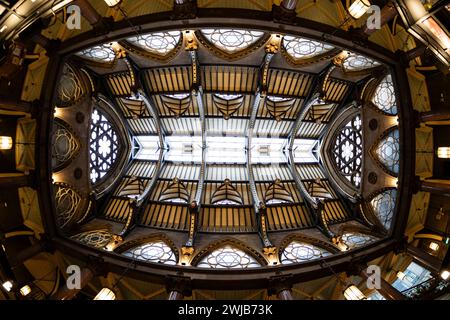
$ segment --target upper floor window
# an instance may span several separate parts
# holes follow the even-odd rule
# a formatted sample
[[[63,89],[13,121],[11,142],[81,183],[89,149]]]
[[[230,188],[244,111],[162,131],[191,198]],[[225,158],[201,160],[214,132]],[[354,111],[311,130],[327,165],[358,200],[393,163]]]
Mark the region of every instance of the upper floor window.
[[[119,147],[119,141],[118,136],[111,123],[101,111],[97,109],[94,109],[91,119],[90,130],[90,179],[92,183],[96,183],[106,175],[110,170],[117,158]]]

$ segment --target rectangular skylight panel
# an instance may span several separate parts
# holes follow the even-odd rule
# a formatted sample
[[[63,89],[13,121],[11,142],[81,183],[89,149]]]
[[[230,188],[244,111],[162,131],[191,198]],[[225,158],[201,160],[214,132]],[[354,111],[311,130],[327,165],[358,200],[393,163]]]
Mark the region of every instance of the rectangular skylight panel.
[[[319,160],[319,154],[318,141],[311,139],[295,139],[293,147],[293,154],[295,163],[317,163]]]
[[[158,160],[160,151],[159,146],[159,140],[158,136],[136,136],[135,138],[141,147],[137,154],[136,153],[135,159],[143,160],[147,160],[154,161]]]
[[[239,164],[246,163],[246,156],[245,149],[246,141],[244,137],[207,137],[207,150],[206,161],[209,163],[237,163]]]

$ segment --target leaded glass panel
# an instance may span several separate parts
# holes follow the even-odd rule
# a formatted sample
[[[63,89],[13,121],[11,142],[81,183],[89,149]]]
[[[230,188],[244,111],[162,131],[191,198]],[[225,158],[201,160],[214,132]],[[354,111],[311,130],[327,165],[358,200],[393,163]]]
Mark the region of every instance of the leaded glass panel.
[[[76,240],[90,246],[97,248],[102,248],[106,246],[111,240],[113,235],[109,232],[105,230],[96,230],[92,231],[89,231],[81,233],[71,237],[74,240]]]
[[[177,259],[175,254],[169,246],[165,242],[161,241],[157,241],[148,243],[147,243],[131,249],[123,253],[123,255],[130,257],[134,259],[155,263],[159,263],[171,265],[177,265]]]
[[[349,232],[342,235],[341,240],[347,245],[348,249],[349,250],[367,245],[374,241],[376,239],[375,238],[371,236],[358,233]]]
[[[225,246],[216,250],[215,250],[201,260],[197,265],[197,267],[204,268],[231,269],[241,269],[252,268],[262,266],[254,258],[245,252],[229,245]]]
[[[381,82],[378,86],[374,94],[372,101],[379,109],[389,114],[393,115],[397,114],[397,108],[396,97],[391,75],[387,75]]]
[[[286,51],[292,58],[297,59],[307,59],[327,52],[335,48],[330,45],[323,43],[303,38],[296,37],[290,36],[285,36],[283,39],[283,45]]]
[[[389,132],[380,142],[376,149],[376,153],[381,163],[391,172],[395,174],[399,173],[400,148],[399,141],[399,131],[400,130],[396,129]]]
[[[109,44],[103,44],[97,46],[91,47],[87,49],[83,50],[76,54],[77,55],[83,58],[97,62],[102,63],[110,63],[114,61],[115,57],[115,53],[111,45]]]
[[[344,60],[343,65],[344,69],[348,71],[358,71],[372,68],[377,66],[381,64],[365,56],[352,53],[350,53],[348,57]]]
[[[202,29],[202,33],[205,38],[214,45],[220,49],[225,51],[229,53],[234,53],[238,51],[242,50],[248,47],[260,39],[264,34],[264,32],[250,30],[230,29]]]
[[[90,179],[92,183],[96,183],[108,173],[117,158],[119,147],[118,135],[105,115],[101,113],[98,109],[94,109],[91,119],[90,131]]]
[[[325,250],[313,245],[306,243],[294,241],[287,246],[286,246],[281,255],[280,260],[282,264],[298,263],[318,259],[330,255],[331,253]]]
[[[151,52],[161,55],[166,55],[176,47],[180,41],[181,37],[181,31],[167,31],[165,32],[157,32],[128,38],[127,41],[134,45],[142,48]]]
[[[390,189],[379,194],[371,200],[371,204],[375,214],[387,230],[389,230],[391,226],[396,202],[397,189]]]
[[[362,122],[360,116],[357,115],[345,125],[337,135],[335,141],[333,149],[333,153],[336,165],[341,174],[356,187],[359,187],[361,182],[362,154]]]

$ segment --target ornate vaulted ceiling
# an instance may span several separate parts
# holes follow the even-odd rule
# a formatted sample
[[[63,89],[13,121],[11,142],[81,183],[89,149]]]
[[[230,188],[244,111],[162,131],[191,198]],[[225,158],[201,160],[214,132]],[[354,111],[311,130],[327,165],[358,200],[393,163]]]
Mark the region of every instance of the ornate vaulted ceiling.
[[[40,149],[36,151],[36,164],[27,161],[27,147],[17,150],[16,159],[22,159],[21,168],[36,168],[39,190],[21,190],[22,212],[30,226],[50,239],[55,253],[51,260],[62,270],[69,265],[96,266],[108,277],[93,280],[83,292],[88,296],[102,287],[115,287],[120,298],[160,298],[166,296],[167,277],[183,277],[192,288],[193,298],[268,298],[269,279],[278,275],[289,277],[296,298],[341,298],[343,272],[352,273],[354,283],[363,283],[358,267],[371,263],[384,266],[385,277],[393,280],[390,266],[407,269],[411,257],[391,253],[405,245],[404,236],[423,223],[410,206],[413,192],[414,152],[412,101],[417,105],[421,77],[405,71],[407,60],[396,51],[414,48],[412,40],[386,25],[367,39],[351,29],[361,27],[358,21],[348,17],[342,2],[298,5],[298,17],[276,16],[273,1],[197,2],[197,13],[172,10],[172,0],[151,4],[123,2],[118,9],[108,8],[99,0],[91,4],[101,14],[112,18],[93,28],[87,25],[85,31],[67,30],[57,18],[43,28],[42,35],[63,41],[36,47],[35,52],[43,56],[30,67],[21,97],[28,101],[40,96],[44,106],[36,119]],[[24,140],[30,124],[20,119]],[[421,200],[414,195],[412,207],[420,207]],[[118,275],[125,270],[129,275],[122,281]],[[31,210],[38,200],[40,213]],[[207,8],[214,3],[224,11]],[[229,294],[221,289],[242,290]]]
[[[200,28],[137,33],[133,36],[74,50],[74,54],[65,55],[57,87],[55,119],[67,126],[58,132],[64,153],[89,160],[81,167],[66,166],[53,169],[57,223],[64,234],[87,245],[128,255],[132,252],[141,260],[204,267],[243,268],[314,260],[343,250],[356,248],[389,237],[394,226],[400,158],[398,102],[391,66],[378,59],[321,41],[284,32],[276,33],[265,30],[263,26],[254,29],[217,27],[213,25]],[[90,132],[84,139],[68,129],[80,105],[84,106],[83,118]],[[147,236],[162,231],[170,241],[151,242]],[[71,172],[78,169],[81,175],[75,185]],[[251,246],[239,241],[239,236],[251,240]],[[80,144],[87,147],[75,156]],[[52,155],[56,162],[61,156],[58,152]],[[97,229],[99,221],[107,228]],[[286,243],[294,235],[299,239]],[[370,130],[368,122],[375,123]],[[124,246],[134,251],[124,251]]]

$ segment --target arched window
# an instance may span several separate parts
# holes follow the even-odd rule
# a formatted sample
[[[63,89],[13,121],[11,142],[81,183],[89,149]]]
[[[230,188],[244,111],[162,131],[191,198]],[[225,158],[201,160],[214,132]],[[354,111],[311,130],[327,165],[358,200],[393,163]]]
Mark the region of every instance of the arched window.
[[[157,32],[128,38],[127,41],[136,46],[153,53],[161,55],[165,55],[175,49],[180,41],[181,37],[181,31],[168,31],[166,32]]]
[[[244,99],[242,95],[234,94],[214,94],[213,97],[213,101],[215,105],[218,109],[223,115],[225,120],[228,120],[230,117],[232,115],[242,106]]]
[[[399,129],[394,129],[389,132],[380,142],[377,147],[375,151],[377,156],[379,160],[385,167],[388,171],[394,175],[397,175],[399,172],[400,148],[399,141]]]
[[[91,119],[90,130],[90,179],[92,183],[96,183],[106,175],[110,170],[117,158],[119,147],[119,142],[118,135],[105,115],[98,109],[94,109]]]
[[[281,255],[280,260],[281,264],[286,264],[299,263],[312,260],[318,259],[332,254],[325,250],[313,245],[307,243],[292,241],[289,245],[285,247]]]
[[[201,32],[204,37],[210,42],[217,47],[222,50],[229,53],[234,53],[244,49],[255,43],[257,41],[264,35],[264,32],[250,30],[232,29],[202,29]]]
[[[113,49],[110,44],[103,44],[97,46],[91,47],[87,49],[83,50],[76,54],[77,55],[81,57],[95,62],[104,63],[110,63],[114,61],[115,59],[115,53]]]
[[[289,36],[285,36],[283,39],[283,45],[287,53],[294,59],[298,60],[311,58],[325,53],[335,48],[330,45],[323,43],[307,39],[297,37]]]
[[[181,93],[179,94],[171,94],[163,95],[162,98],[163,103],[165,107],[169,109],[175,116],[175,117],[179,117],[183,115],[187,110],[189,106],[191,101],[189,93]]]
[[[362,233],[347,232],[349,233],[344,233],[341,238],[342,242],[344,242],[348,249],[349,250],[367,245],[376,240],[375,238],[369,235],[361,234]]]
[[[141,177],[131,177],[129,178],[123,179],[122,183],[121,184],[118,188],[117,192],[116,192],[118,196],[125,197],[133,198],[138,197],[143,193],[147,186],[149,182],[149,180],[140,178]]]
[[[361,182],[362,149],[362,122],[359,114],[357,115],[345,125],[337,135],[332,149],[336,165],[341,174],[356,187],[359,187]]]
[[[261,265],[257,260],[245,252],[229,245],[225,246],[215,250],[201,260],[197,265],[197,267],[204,268],[227,269],[244,269],[249,268],[260,267]]]
[[[355,53],[350,53],[345,59],[343,63],[343,66],[346,71],[358,71],[372,68],[377,66],[381,64],[373,60],[362,55],[354,54]]]
[[[283,116],[291,109],[293,105],[295,100],[291,98],[288,98],[276,96],[267,96],[266,101],[265,99],[265,104],[268,111],[271,116],[278,121],[281,121]]]
[[[391,226],[395,207],[396,203],[397,189],[391,189],[381,193],[376,196],[371,200],[371,204],[375,214],[386,229],[389,230]]]
[[[230,179],[225,179],[223,184],[218,187],[213,194],[211,198],[211,203],[219,205],[226,205],[233,204],[242,205],[243,201],[242,197],[235,187],[231,183]]]
[[[175,254],[169,246],[165,242],[161,241],[156,241],[154,242],[150,242],[128,250],[123,253],[123,255],[130,257],[134,259],[155,263],[159,263],[171,265],[177,265],[177,258]]]
[[[391,75],[389,74],[383,79],[376,89],[372,101],[379,109],[389,114],[393,115],[397,114],[397,110],[396,97]]]
[[[189,192],[188,192],[184,183],[177,178],[174,178],[172,181],[161,194],[161,195],[159,199],[161,201],[166,201],[180,203],[185,203],[189,202],[190,197]]]
[[[293,201],[292,195],[290,194],[284,186],[279,179],[277,179],[271,184],[270,184],[265,193],[265,200],[266,204],[287,203],[292,203]]]
[[[95,230],[91,231],[83,232],[81,233],[71,237],[71,239],[76,240],[89,246],[97,248],[103,248],[110,242],[113,237],[113,234],[108,231],[104,230]]]

